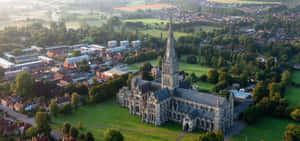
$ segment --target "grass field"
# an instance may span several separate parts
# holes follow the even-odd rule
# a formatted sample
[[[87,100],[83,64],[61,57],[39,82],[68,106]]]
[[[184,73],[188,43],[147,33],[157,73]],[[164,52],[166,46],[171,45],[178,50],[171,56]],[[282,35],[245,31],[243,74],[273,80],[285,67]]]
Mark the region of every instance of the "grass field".
[[[141,22],[145,24],[156,24],[154,23],[162,24],[160,23],[166,24],[170,22],[166,20],[152,19],[129,19],[127,20],[122,21],[125,22]]]
[[[189,64],[182,62],[180,62],[179,65],[179,69],[182,70],[183,70],[189,73],[194,73],[198,76],[200,76],[204,74],[208,74],[206,73],[208,72],[210,68],[202,66],[198,64]],[[133,70],[137,70],[146,62],[150,62],[153,66],[157,66],[157,61],[155,60],[150,60],[152,61],[147,61],[143,62],[130,65],[128,65],[129,68]]]
[[[285,93],[285,97],[287,100],[290,106],[298,106],[300,103],[300,88],[292,87],[291,87],[287,89]]]
[[[209,91],[211,89],[216,85],[210,83],[204,82],[199,81],[199,82],[194,83],[198,86],[199,90]]]
[[[269,117],[265,117],[263,118],[262,118],[256,123],[252,125],[250,125],[241,132],[238,136],[234,136],[230,141],[245,141],[245,135],[248,136],[248,141],[258,141],[262,140],[267,141],[282,141],[283,139],[284,133],[286,130],[287,125],[292,123],[299,124],[300,126],[300,123],[297,123],[289,120],[274,118]]]
[[[182,133],[180,124],[168,123],[163,126],[159,127],[153,126],[142,122],[139,117],[130,115],[127,109],[121,108],[118,106],[114,100],[110,100],[101,104],[85,106],[81,107],[71,114],[69,115],[59,116],[53,119],[54,121],[63,122],[68,122],[76,124],[80,121],[83,123],[84,129],[86,131],[91,131],[95,137],[97,141],[103,141],[103,133],[105,129],[98,128],[99,126],[112,127],[125,128],[145,130],[162,132],[175,133],[175,135],[170,135],[158,133],[129,131],[125,130],[121,130],[121,131],[125,137],[125,141],[174,141],[178,136],[177,134]],[[53,127],[60,129],[62,125],[55,124]],[[195,139],[195,137],[185,137],[188,139]],[[200,133],[192,133],[197,135]]]
[[[229,3],[242,4],[281,4],[281,2],[264,1],[255,0],[257,1],[251,0],[246,1],[248,0],[207,0],[209,1],[221,3],[226,3],[231,4]]]
[[[292,74],[292,81],[297,84],[300,84],[300,71],[294,71]]]
[[[161,30],[157,30],[153,29],[154,30],[143,30],[139,31],[145,34],[148,34],[155,37],[160,38],[161,36],[161,32],[163,36],[163,38],[167,38],[168,36],[168,31]],[[182,32],[174,32],[174,37],[177,39],[182,36],[186,36],[191,35],[193,34],[190,34]]]

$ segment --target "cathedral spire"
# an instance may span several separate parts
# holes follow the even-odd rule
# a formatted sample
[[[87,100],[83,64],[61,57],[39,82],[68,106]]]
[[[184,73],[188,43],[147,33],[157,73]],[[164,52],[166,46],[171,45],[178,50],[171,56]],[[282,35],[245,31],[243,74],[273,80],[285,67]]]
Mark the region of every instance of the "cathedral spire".
[[[177,88],[179,85],[179,81],[177,75],[178,69],[178,65],[177,58],[175,52],[175,43],[172,26],[172,20],[170,17],[169,33],[166,50],[165,56],[163,60],[162,69],[162,88],[166,88],[173,89]]]
[[[166,57],[169,59],[176,58],[175,50],[174,46],[174,42],[175,42],[173,33],[172,24],[172,18],[170,18],[169,29],[168,34],[168,38],[166,52]]]

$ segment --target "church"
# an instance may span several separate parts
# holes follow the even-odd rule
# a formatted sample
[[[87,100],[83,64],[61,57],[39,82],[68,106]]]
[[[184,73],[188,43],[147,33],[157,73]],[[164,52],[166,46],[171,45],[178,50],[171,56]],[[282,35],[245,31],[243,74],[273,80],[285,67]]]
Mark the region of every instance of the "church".
[[[179,75],[179,69],[178,60],[175,51],[175,41],[172,29],[172,25],[170,22],[169,28],[166,52],[164,58],[163,58],[161,78],[153,81],[146,81],[141,79],[141,76],[135,76],[131,81],[130,87],[124,87],[120,89],[117,95],[117,101],[119,105],[125,108],[128,108],[131,114],[141,117],[142,121],[156,126],[160,126],[169,121],[175,122],[182,125],[182,131],[191,132],[195,130],[212,131],[221,131],[225,133],[229,131],[233,124],[234,98],[232,94],[227,97],[222,97],[206,93],[199,92],[185,87],[181,85],[183,81],[185,81],[183,77]]]

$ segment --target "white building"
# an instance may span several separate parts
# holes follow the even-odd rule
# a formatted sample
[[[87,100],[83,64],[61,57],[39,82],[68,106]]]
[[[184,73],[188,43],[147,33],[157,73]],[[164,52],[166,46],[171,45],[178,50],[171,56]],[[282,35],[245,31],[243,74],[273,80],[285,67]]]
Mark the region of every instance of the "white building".
[[[110,53],[115,53],[122,52],[127,50],[127,47],[125,46],[121,46],[119,47],[109,48],[106,50]]]
[[[89,61],[89,56],[88,55],[84,55],[82,56],[67,58],[66,57],[65,63],[70,64],[76,64],[82,62],[82,60],[86,59],[84,60]]]
[[[11,62],[10,62],[7,60],[3,58],[0,58],[0,67],[2,67],[4,69],[9,69],[15,66],[15,64]]]
[[[135,48],[139,48],[141,45],[141,41],[139,40],[135,40],[137,41],[132,41],[131,43],[133,48],[134,47]]]
[[[120,41],[120,46],[124,46],[129,47],[130,45],[129,41],[127,40],[123,40],[125,41]]]
[[[116,47],[117,45],[117,41],[115,40],[111,40],[113,41],[108,41],[108,47],[112,48],[110,47]]]

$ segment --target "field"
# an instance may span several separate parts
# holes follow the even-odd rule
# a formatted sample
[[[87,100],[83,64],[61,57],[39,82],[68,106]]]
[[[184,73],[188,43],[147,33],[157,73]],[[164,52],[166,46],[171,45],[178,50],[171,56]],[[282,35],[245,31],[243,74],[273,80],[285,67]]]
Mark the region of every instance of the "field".
[[[300,103],[300,88],[295,87],[291,87],[287,89],[285,93],[285,97],[287,100],[290,106],[298,106]]]
[[[229,4],[233,3],[238,4],[281,4],[281,2],[264,1],[255,0],[257,1],[251,0],[246,1],[248,0],[207,0],[209,1],[221,3],[225,3]]]
[[[125,22],[141,22],[145,24],[156,24],[154,23],[162,24],[160,23],[166,24],[170,22],[166,20],[152,19],[129,19],[127,20],[122,21]]]
[[[262,140],[267,141],[282,141],[283,139],[284,133],[286,130],[287,125],[295,122],[288,120],[275,118],[269,117],[265,117],[263,118],[262,118],[256,123],[252,125],[250,125],[241,132],[238,136],[234,136],[230,141],[245,141],[245,134],[248,138],[247,137],[248,141],[258,141]],[[299,124],[300,123],[295,123],[297,124]]]
[[[160,30],[141,30],[143,31],[139,31],[145,34],[148,34],[155,37],[160,38],[161,36],[161,32],[163,36],[163,38],[167,38],[168,36],[168,31]],[[174,32],[174,37],[177,39],[182,36],[186,36],[191,35],[191,34],[180,32]]]
[[[112,127],[119,128],[124,128],[121,131],[125,137],[125,141],[174,141],[178,137],[181,132],[181,127],[179,124],[169,123],[165,124],[164,126],[158,127],[153,126],[142,122],[139,117],[130,115],[127,109],[121,108],[118,106],[114,100],[110,100],[101,104],[85,106],[81,107],[71,114],[63,116],[61,115],[53,119],[54,121],[59,122],[65,122],[67,121],[71,123],[76,125],[80,121],[82,122],[84,127],[84,131],[91,131],[95,137],[97,141],[103,140],[103,132],[106,130],[103,128],[107,127],[112,128]],[[63,126],[60,124],[55,124],[52,126],[59,130]],[[184,140],[189,139],[193,140],[197,137],[185,137]],[[194,135],[199,135],[199,133],[191,133]],[[133,130],[127,130],[131,128]]]
[[[174,7],[173,5],[165,4],[154,4],[150,5],[146,5],[132,6],[124,7],[114,8],[115,10],[128,11],[135,11],[141,9],[141,10],[150,9],[156,9],[169,8]]]
[[[194,73],[198,76],[200,76],[204,74],[208,74],[207,73],[210,68],[202,66],[198,64],[189,64],[181,62],[179,64],[179,69],[189,73]],[[157,66],[157,62],[156,60],[152,60],[150,61],[146,61],[141,63],[131,64],[133,65],[128,65],[129,68],[133,70],[137,70],[146,62],[150,62],[153,66]]]
[[[198,86],[199,90],[209,91],[211,89],[216,85],[208,83],[207,82],[203,82],[199,81],[199,82],[194,83]]]
[[[297,84],[300,84],[300,71],[294,71],[292,74],[292,81]]]

